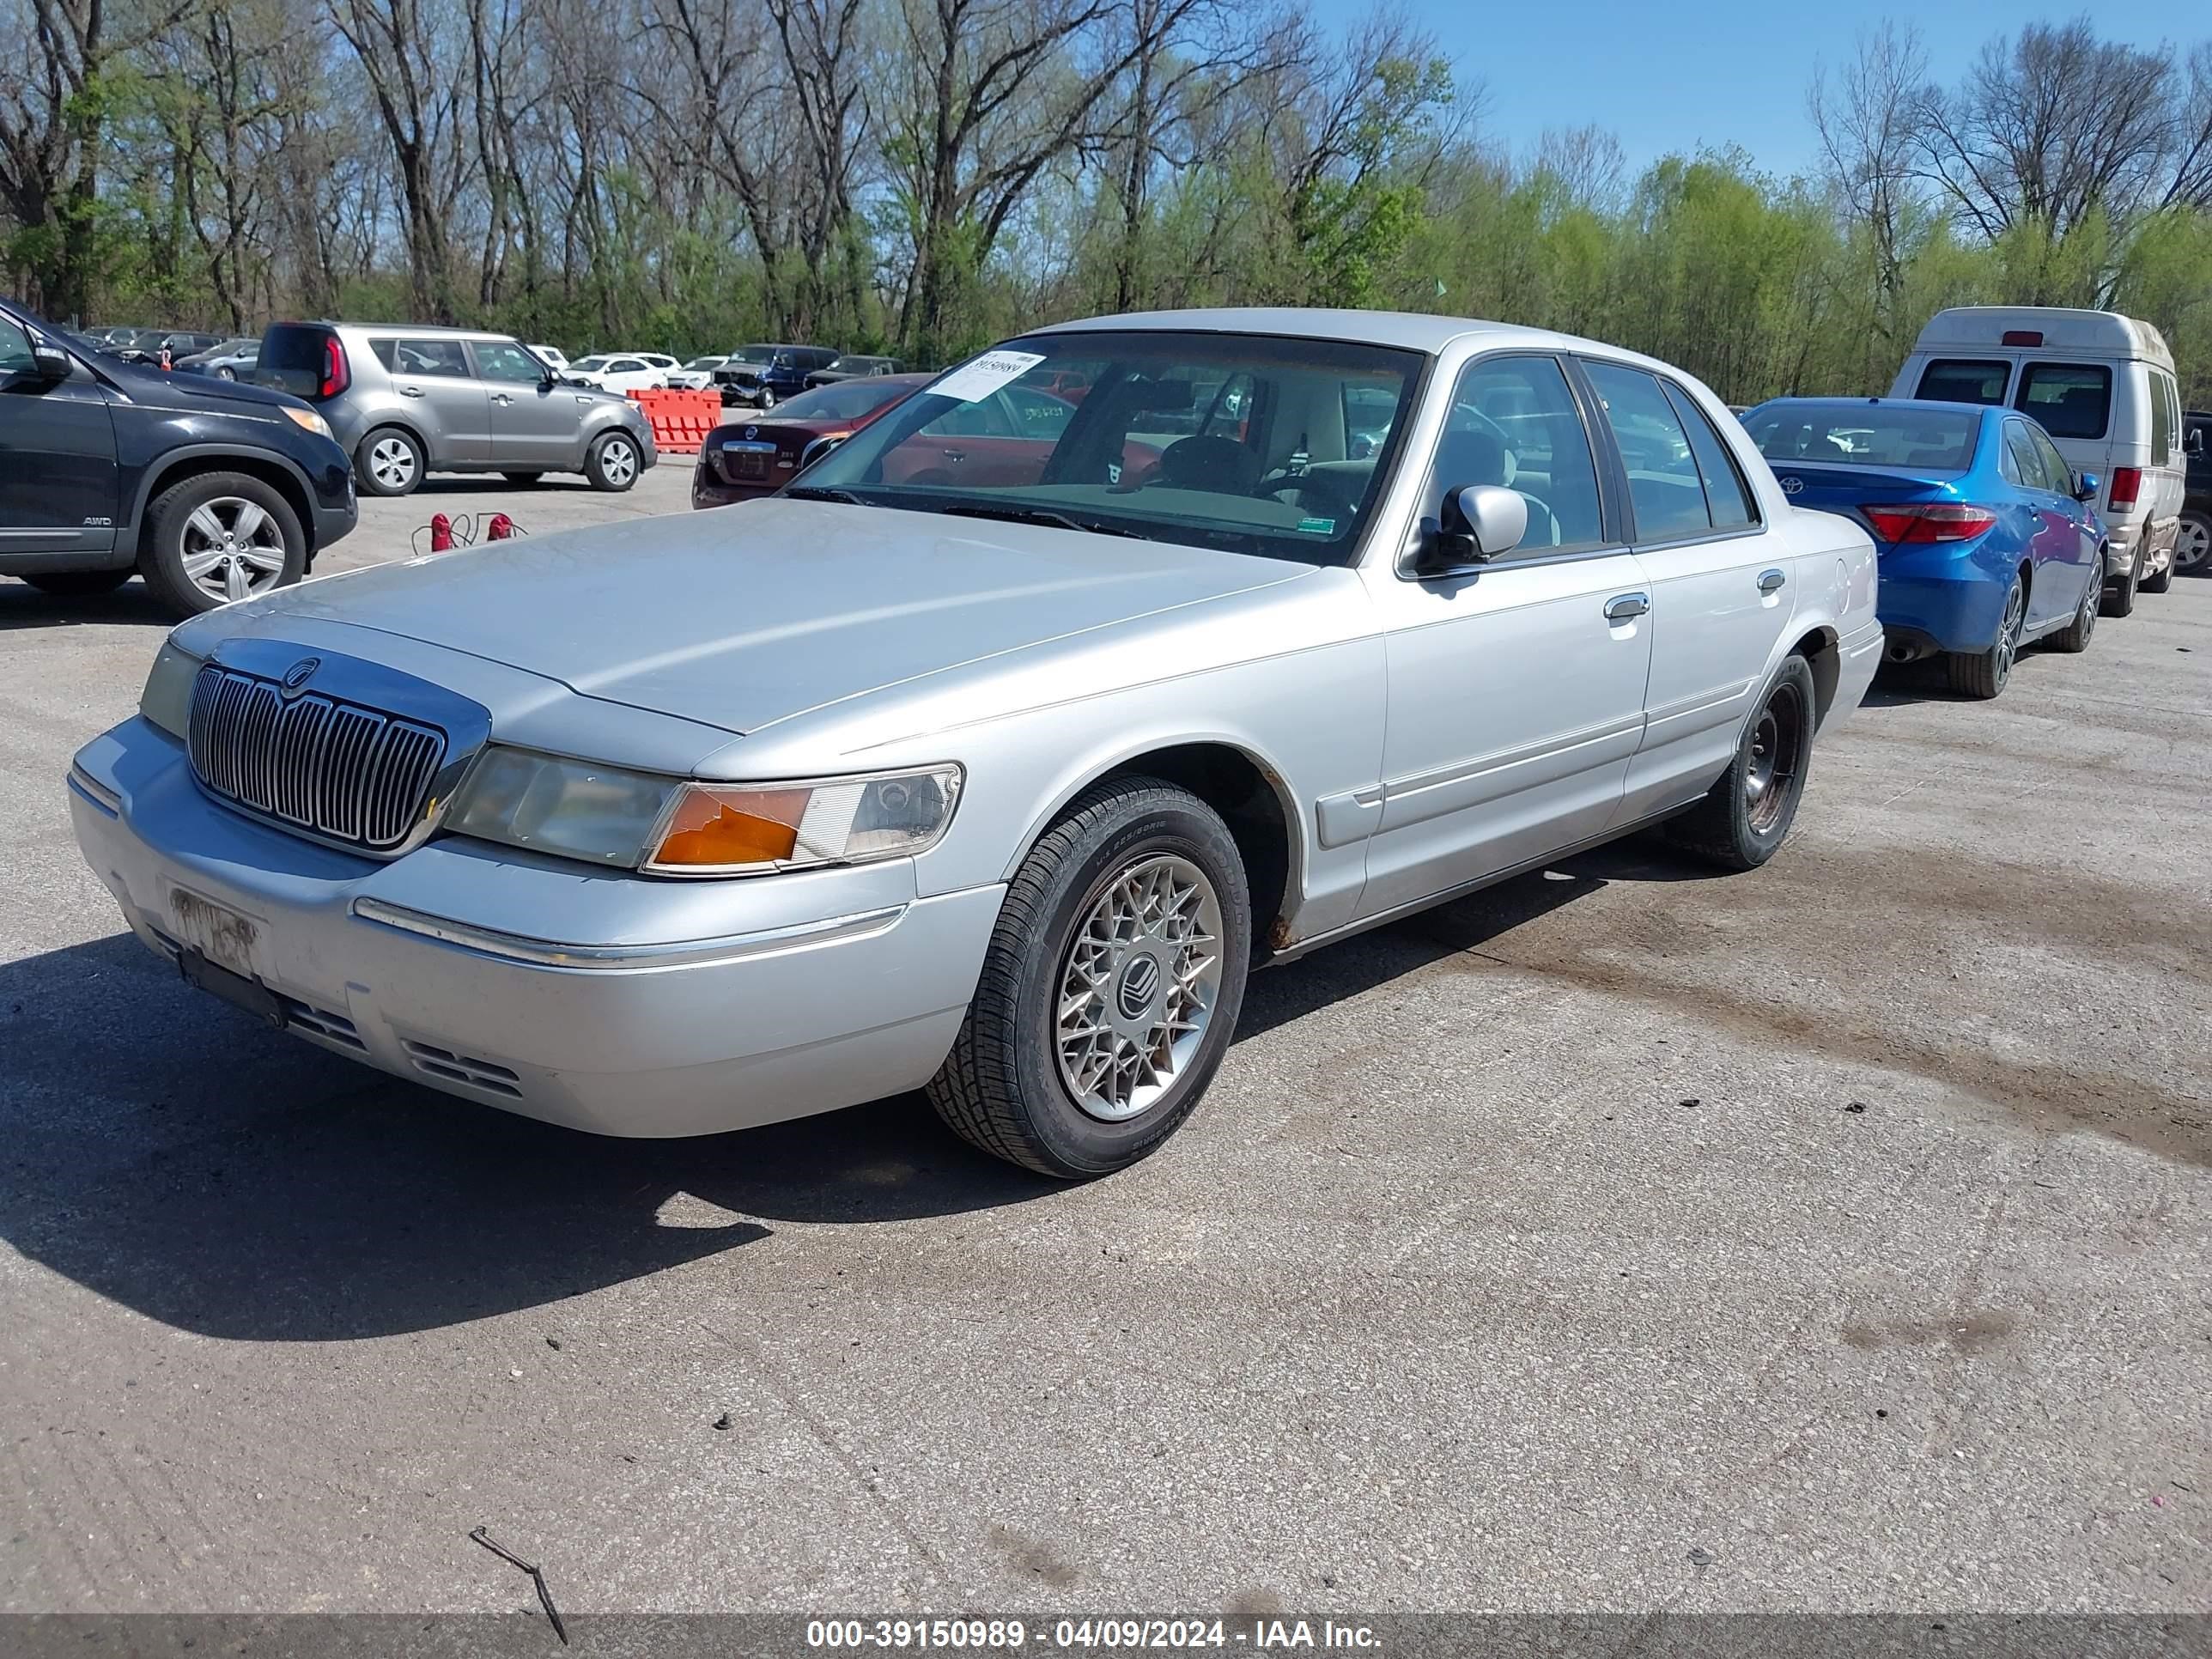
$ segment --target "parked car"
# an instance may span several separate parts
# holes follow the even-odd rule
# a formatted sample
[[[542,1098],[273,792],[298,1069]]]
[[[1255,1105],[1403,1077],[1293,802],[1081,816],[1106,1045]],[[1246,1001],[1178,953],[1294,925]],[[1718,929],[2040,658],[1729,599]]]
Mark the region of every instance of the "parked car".
[[[2212,570],[2212,411],[2190,410],[2185,416],[2185,494],[2175,544],[2174,568],[2188,574],[2203,574]]]
[[[829,367],[839,355],[822,347],[771,343],[744,346],[732,354],[728,361],[715,370],[714,379],[725,406],[748,405],[767,410],[805,390],[807,374]]]
[[[671,389],[702,390],[712,388],[714,371],[729,360],[720,354],[696,357],[669,372],[666,377],[666,384]]]
[[[832,384],[847,380],[894,374],[904,372],[902,365],[896,360],[887,356],[853,354],[842,354],[833,358],[826,366],[809,372],[804,379],[807,387]]]
[[[778,407],[772,419],[720,426],[708,435],[695,470],[690,499],[695,509],[727,505],[773,495],[808,465],[934,378],[927,374],[873,376],[811,388]]]
[[[534,483],[546,471],[581,471],[597,489],[626,491],[658,459],[649,423],[634,404],[623,398],[562,380],[511,336],[426,325],[316,322],[276,324],[263,338],[256,380],[304,398],[327,417],[338,441],[353,459],[362,489],[378,496],[410,495],[429,471],[501,473],[515,483]]]
[[[563,372],[568,368],[568,359],[561,350],[550,345],[537,343],[529,345],[527,349],[543,362],[558,372]]]
[[[2043,428],[2027,416],[1996,407],[1899,400],[1780,398],[1750,410],[1742,422],[1796,506],[1841,514],[1872,534],[1880,562],[1879,610],[1888,660],[1899,664],[1941,655],[1953,690],[1972,697],[1994,698],[2005,689],[2020,648],[2045,637],[2060,651],[2086,650],[2095,626],[2103,586],[2106,532],[2094,505],[2101,481],[2072,471]]]
[[[0,571],[58,597],[110,592],[139,573],[159,600],[185,616],[300,580],[320,551],[355,527],[356,507],[348,462],[322,416],[296,399],[257,387],[208,381],[191,386],[95,350],[17,307],[0,303]]]
[[[562,378],[572,384],[623,395],[635,391],[663,389],[667,384],[667,370],[639,354],[594,354],[575,361],[563,373]]]
[[[137,330],[130,343],[116,348],[125,361],[173,368],[178,360],[210,349],[221,343],[219,337],[201,331]]]
[[[69,794],[76,836],[137,934],[198,986],[327,1048],[482,1103],[618,1135],[696,1134],[797,1116],[924,1085],[948,1123],[981,1148],[1054,1176],[1095,1177],[1157,1149],[1197,1105],[1235,1030],[1248,972],[1662,819],[1686,847],[1729,870],[1762,864],[1788,835],[1820,733],[1858,702],[1881,655],[1873,543],[1856,523],[1794,508],[1741,430],[1705,387],[1650,358],[1533,330],[1383,313],[1232,310],[1097,319],[1040,331],[962,365],[860,431],[776,499],[737,513],[623,524],[371,570],[187,623],[161,649],[137,714],[78,752]],[[1041,471],[1007,483],[892,482],[895,458],[966,408],[1079,363],[1092,378]],[[1151,419],[1225,381],[1243,386],[1250,412],[1173,441],[1140,488],[1122,458]],[[1395,389],[1403,413],[1379,455],[1347,454],[1346,392]],[[1613,424],[1628,412],[1684,431],[1678,460],[1627,469]],[[1514,450],[1464,416],[1498,388],[1530,410]]]
[[[240,337],[222,342],[206,350],[173,360],[172,366],[175,372],[207,374],[222,380],[251,379],[258,355],[259,339]]]
[[[1927,325],[1899,372],[1892,397],[2014,407],[2038,420],[2074,470],[2099,475],[2106,491],[2100,507],[2108,533],[2105,615],[2129,615],[2138,591],[2163,592],[2170,584],[2184,485],[2179,404],[2172,355],[2162,336],[2152,325],[2112,313],[2037,307],[1979,307],[1942,310]]]

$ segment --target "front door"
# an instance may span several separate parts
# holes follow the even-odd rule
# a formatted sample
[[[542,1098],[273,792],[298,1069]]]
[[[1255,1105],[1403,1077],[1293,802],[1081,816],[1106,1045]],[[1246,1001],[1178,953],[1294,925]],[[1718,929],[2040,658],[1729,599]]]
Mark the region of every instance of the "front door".
[[[1738,459],[1697,398],[1683,386],[1633,365],[1585,358],[1582,365],[1603,413],[1604,430],[1626,481],[1638,557],[1651,583],[1654,638],[1643,742],[1631,768],[1618,822],[1624,824],[1697,797],[1726,769],[1795,611],[1795,560],[1778,556]]]
[[[580,464],[581,404],[592,402],[545,375],[543,365],[517,343],[502,341],[471,343],[478,379],[489,401],[492,461],[500,470],[512,472],[568,469]]]
[[[390,370],[393,386],[428,445],[431,465],[482,466],[493,459],[489,400],[484,386],[475,379],[463,340],[449,336],[374,340],[372,347]]]
[[[2027,618],[2030,628],[2072,617],[2080,605],[2084,584],[2094,578],[2101,585],[2102,561],[2098,550],[2099,531],[2088,510],[2075,496],[2076,475],[2046,434],[2024,421],[2006,422],[2008,451],[2021,472],[2022,489],[2033,500],[2034,527],[2029,541],[2033,560]]]
[[[64,381],[48,381],[34,372],[31,337],[12,319],[0,315],[0,554],[100,550],[112,548],[118,508],[114,438],[106,397],[100,385],[80,368]]]
[[[1558,359],[1546,354],[1480,358],[1463,371],[1430,471],[1423,509],[1436,520],[1448,495],[1475,483],[1510,487],[1528,503],[1530,525],[1522,545],[1468,576],[1413,580],[1388,563],[1362,570],[1387,631],[1388,707],[1382,786],[1364,798],[1325,805],[1342,818],[1372,818],[1362,916],[1382,915],[1597,835],[1614,815],[1643,726],[1644,692],[1653,647],[1648,581],[1601,495],[1585,412]]]

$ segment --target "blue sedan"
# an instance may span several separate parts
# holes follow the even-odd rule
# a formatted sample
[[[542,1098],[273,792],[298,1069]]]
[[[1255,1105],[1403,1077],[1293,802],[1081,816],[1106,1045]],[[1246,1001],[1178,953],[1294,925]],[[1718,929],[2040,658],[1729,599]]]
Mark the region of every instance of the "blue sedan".
[[[2075,475],[2035,420],[2005,408],[1893,399],[1778,398],[1752,408],[1741,419],[1794,504],[1850,516],[1874,535],[1880,560],[1878,605],[1889,661],[1902,663],[1942,655],[1954,690],[1986,699],[2002,691],[2021,646],[2045,636],[2061,651],[2085,650],[2098,615],[2105,531],[2093,507],[2100,485],[2094,475]]]

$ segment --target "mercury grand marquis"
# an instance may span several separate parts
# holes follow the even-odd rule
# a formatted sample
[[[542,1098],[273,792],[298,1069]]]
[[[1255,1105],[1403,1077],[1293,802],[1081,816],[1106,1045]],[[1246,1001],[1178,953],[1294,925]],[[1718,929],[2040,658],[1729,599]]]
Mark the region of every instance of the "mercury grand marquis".
[[[1249,309],[1102,318],[1030,333],[957,367],[758,502],[483,547],[321,580],[222,608],[179,626],[158,652],[137,714],[83,748],[68,780],[77,838],[137,933],[197,985],[315,1043],[474,1101],[603,1133],[665,1137],[734,1130],[922,1087],[951,1127],[979,1147],[1055,1177],[1097,1176],[1154,1151],[1194,1109],[1230,1043],[1249,971],[1649,824],[1731,870],[1762,865],[1790,830],[1818,736],[1860,701],[1881,653],[1872,544],[1850,521],[1792,507],[1734,416],[1690,375],[1622,349],[1545,332],[1426,316]]]

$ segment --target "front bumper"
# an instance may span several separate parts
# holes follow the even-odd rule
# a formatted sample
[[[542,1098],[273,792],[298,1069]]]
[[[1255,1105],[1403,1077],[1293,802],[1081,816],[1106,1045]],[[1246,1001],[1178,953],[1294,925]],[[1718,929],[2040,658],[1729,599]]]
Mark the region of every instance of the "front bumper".
[[[708,1134],[800,1116],[919,1087],[942,1063],[962,1021],[1004,893],[999,884],[921,899],[905,861],[739,881],[672,882],[623,877],[450,836],[386,864],[328,849],[245,818],[203,793],[176,739],[135,718],[84,747],[70,776],[70,804],[78,843],[142,941],[173,957],[190,929],[179,917],[179,893],[247,919],[251,975],[276,995],[286,1030],[405,1079],[501,1109],[596,1133],[636,1137]]]

